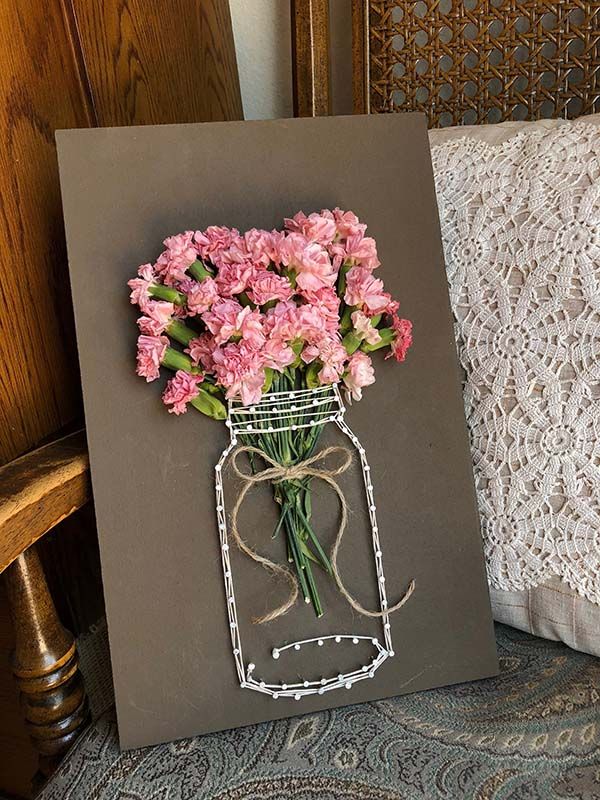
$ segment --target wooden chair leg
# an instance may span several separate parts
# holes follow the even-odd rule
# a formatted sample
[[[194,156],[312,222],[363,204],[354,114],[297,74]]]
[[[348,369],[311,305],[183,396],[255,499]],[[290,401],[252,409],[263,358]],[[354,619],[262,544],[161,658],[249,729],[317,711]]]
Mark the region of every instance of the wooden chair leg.
[[[88,707],[81,675],[78,666],[78,658],[74,638],[60,623],[48,587],[41,562],[34,546],[30,547],[11,564],[4,572],[10,609],[15,631],[15,649],[12,662],[12,669],[21,693],[21,701],[27,727],[36,748],[41,755],[40,770],[48,772],[76,737],[88,716]]]

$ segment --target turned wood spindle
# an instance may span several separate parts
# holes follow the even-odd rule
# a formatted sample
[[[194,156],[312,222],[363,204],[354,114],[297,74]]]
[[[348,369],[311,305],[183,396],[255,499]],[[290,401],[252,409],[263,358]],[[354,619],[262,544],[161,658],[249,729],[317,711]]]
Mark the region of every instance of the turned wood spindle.
[[[15,631],[15,649],[12,661],[12,669],[18,685],[26,724],[35,746],[42,756],[51,757],[61,756],[76,737],[88,714],[88,708],[82,679],[78,667],[78,657],[73,636],[61,624],[49,592],[43,569],[35,547],[30,547],[13,562],[4,572],[10,608]]]

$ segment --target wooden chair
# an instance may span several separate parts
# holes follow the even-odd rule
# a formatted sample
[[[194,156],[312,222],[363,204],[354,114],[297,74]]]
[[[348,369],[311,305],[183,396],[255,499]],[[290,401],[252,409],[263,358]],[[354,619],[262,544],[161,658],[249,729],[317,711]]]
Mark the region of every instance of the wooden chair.
[[[426,113],[430,127],[556,117],[575,117],[600,111],[600,6],[593,0],[417,0],[352,0],[353,105],[355,113],[418,111]],[[329,60],[329,5],[327,0],[293,0],[294,78],[295,109],[298,116],[313,116],[330,113]]]
[[[0,570],[3,574],[15,633],[15,648],[12,667],[21,695],[23,712],[28,730],[42,758],[42,769],[49,769],[54,759],[65,752],[87,719],[87,703],[80,673],[74,638],[60,623],[47,584],[35,543],[61,521],[84,505],[91,497],[87,451],[84,431],[79,431],[32,452],[0,468]]]

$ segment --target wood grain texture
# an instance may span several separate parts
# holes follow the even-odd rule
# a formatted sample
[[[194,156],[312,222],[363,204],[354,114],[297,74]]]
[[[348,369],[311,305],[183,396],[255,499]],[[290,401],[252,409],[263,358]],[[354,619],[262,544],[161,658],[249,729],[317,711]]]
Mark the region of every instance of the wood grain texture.
[[[0,573],[32,544],[66,517],[84,505],[91,497],[87,450],[84,432],[80,431],[32,452],[0,468]]]
[[[369,15],[369,0],[352,0],[352,55],[353,77],[352,83],[353,103],[353,114],[365,114],[370,112],[370,91],[369,87],[370,79],[369,69],[370,65],[368,25]]]
[[[52,759],[64,753],[88,718],[88,707],[78,663],[78,658],[74,638],[60,623],[47,586],[41,563],[35,548],[31,548],[13,562],[4,574],[7,595],[15,632],[15,648],[12,659],[12,668],[21,696],[21,701],[27,729],[37,750],[48,759]],[[45,767],[50,770],[53,764],[49,760]]]
[[[3,201],[0,223],[0,302],[4,310],[0,322],[0,464],[17,457],[81,414],[80,390],[64,240],[54,137],[57,128],[235,119],[243,117],[228,1],[220,0],[46,0],[43,15],[35,4],[19,0],[1,5],[0,28],[0,122],[4,134],[0,148],[0,191]]]
[[[294,116],[299,117],[329,115],[331,111],[329,0],[291,0]]]
[[[99,125],[110,125],[177,123],[239,119],[243,116],[228,0],[71,0]]]
[[[68,25],[59,0],[47,0],[42,15],[33,3],[19,2],[1,4],[0,23],[0,122],[3,134],[0,146],[0,195],[3,201],[0,222],[0,364],[0,464],[16,457],[71,420],[80,410],[80,394],[71,310],[54,139],[55,128],[85,126],[91,122],[86,90],[76,68]]]
[[[15,637],[10,617],[4,580],[0,577],[0,754],[0,797],[4,791],[9,797],[30,798],[33,778],[38,768],[38,755],[31,743],[20,708],[19,695],[10,664],[10,654],[14,651]]]

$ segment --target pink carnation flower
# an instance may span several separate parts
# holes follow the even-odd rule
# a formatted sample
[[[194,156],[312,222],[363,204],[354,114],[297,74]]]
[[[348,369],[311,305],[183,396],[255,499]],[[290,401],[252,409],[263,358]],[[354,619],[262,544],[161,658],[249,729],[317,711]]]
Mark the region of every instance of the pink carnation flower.
[[[173,304],[165,301],[154,301],[150,300],[144,304],[145,315],[137,320],[141,333],[153,336],[158,336],[162,334],[171,322],[173,318],[175,308]]]
[[[165,250],[159,257],[155,266],[156,271],[161,277],[165,285],[174,286],[187,277],[186,272],[187,268],[197,260],[197,251],[193,243],[194,232],[189,231],[164,239]]]
[[[213,353],[217,346],[214,337],[208,333],[203,333],[198,337],[191,340],[185,351],[190,357],[196,366],[202,366],[206,372],[212,372],[214,368]]]
[[[298,212],[293,218],[284,220],[285,226],[289,231],[300,233],[305,236],[308,240],[323,245],[330,245],[336,234],[336,224],[331,214],[312,212],[308,217],[302,212]]]
[[[337,382],[340,378],[344,370],[345,361],[349,358],[345,349],[339,340],[329,336],[325,336],[321,340],[314,344],[310,344],[305,347],[301,355],[302,359],[306,363],[310,363],[316,359],[318,359],[322,362],[323,366],[318,375],[320,381],[324,384]]]
[[[363,341],[365,341],[369,344],[375,344],[381,341],[381,336],[378,330],[371,323],[371,319],[361,311],[357,310],[351,314],[351,318],[355,334]]]
[[[408,350],[412,344],[413,340],[412,333],[412,322],[406,319],[401,319],[395,313],[392,318],[392,327],[397,335],[390,347],[390,353],[386,354],[386,358],[393,357],[399,362],[404,361]]]
[[[229,298],[242,293],[249,287],[254,278],[256,271],[255,267],[249,262],[243,262],[241,263],[222,263],[218,271],[215,281],[217,289],[220,295]]]
[[[361,266],[371,271],[381,265],[377,255],[376,243],[374,239],[370,237],[363,237],[362,234],[355,234],[348,237],[345,242],[341,241],[334,244],[330,249],[334,263],[338,269],[344,263],[351,265]]]
[[[192,375],[179,369],[172,378],[168,381],[162,396],[162,399],[165,405],[172,405],[168,412],[178,415],[185,413],[187,410],[187,403],[197,397],[199,392],[198,384],[203,381],[203,377],[199,375]]]
[[[232,343],[220,348],[215,349],[213,356],[216,377],[219,383],[226,388],[226,399],[240,397],[244,406],[259,402],[262,395],[262,389],[265,381],[264,366],[263,360],[259,352],[255,350],[243,341],[238,343]]]
[[[266,269],[273,262],[275,264],[278,260],[279,245],[284,234],[275,230],[270,232],[253,228],[246,232],[244,235],[245,248],[249,259],[255,266]]]
[[[160,366],[169,342],[166,336],[139,335],[137,342],[137,366],[136,371],[139,376],[144,377],[148,383],[158,378],[160,373]]]
[[[258,305],[262,305],[273,300],[281,300],[285,301],[290,300],[294,293],[291,285],[288,279],[265,270],[261,270],[256,272],[252,280],[248,293],[251,300]]]
[[[361,400],[362,396],[362,389],[366,386],[373,384],[376,381],[371,359],[367,354],[357,351],[351,356],[347,366],[347,370],[344,375],[343,380],[347,391],[346,392],[349,400]]]
[[[288,366],[292,364],[296,359],[296,355],[291,347],[282,340],[274,338],[270,338],[266,342],[262,351],[265,361],[265,366],[281,372]]]
[[[141,334],[149,336],[157,337],[164,333],[166,326],[165,324],[153,319],[149,317],[141,316],[143,317],[138,318],[137,323]]]
[[[380,262],[378,258],[376,243],[372,237],[363,237],[362,234],[353,234],[346,239],[346,250],[347,258],[352,259],[353,262],[367,269],[372,270],[380,266]]]
[[[248,251],[244,237],[236,233],[232,237],[229,247],[220,251],[219,255],[220,259],[217,263],[221,268],[223,265],[238,264],[252,264],[250,255]]]
[[[208,277],[200,282],[196,281],[190,281],[188,286],[184,289],[187,295],[187,307],[192,314],[197,315],[206,312],[219,297],[216,281],[212,278]]]
[[[202,259],[217,264],[221,261],[221,255],[224,251],[228,250],[234,238],[239,236],[239,231],[222,226],[210,226],[204,231],[196,231],[193,237],[193,241]]]
[[[334,288],[325,286],[315,291],[303,291],[302,296],[317,315],[321,324],[324,329],[333,334],[337,332],[339,327],[339,313],[340,299]]]
[[[390,294],[383,290],[383,281],[374,278],[370,271],[363,267],[352,267],[348,272],[346,278],[346,289],[344,299],[347,305],[355,306],[373,316],[387,311],[390,312],[390,307],[393,302]]]
[[[321,309],[312,305],[304,305],[298,306],[293,302],[287,302],[281,301],[274,308],[269,310],[266,315],[264,328],[266,335],[270,338],[278,339],[286,342],[290,342],[298,339],[313,343],[324,338],[328,332],[328,322]]]
[[[336,223],[337,231],[339,237],[344,239],[357,234],[363,235],[366,230],[367,226],[359,221],[358,217],[352,211],[343,211],[338,208],[334,208],[332,215]]]
[[[157,282],[152,265],[148,263],[140,266],[138,270],[138,277],[132,279],[128,281],[128,286],[131,288],[130,299],[131,304],[137,304],[143,311],[145,305],[149,299],[149,287]]]
[[[320,245],[310,241],[303,235],[299,233],[289,233],[282,242],[280,250],[281,263],[295,271],[299,288],[305,290],[317,290],[325,286],[334,286],[336,279],[336,272],[327,251]]]
[[[212,309],[202,315],[202,319],[209,330],[214,336],[217,345],[224,344],[233,337],[241,337],[252,347],[259,348],[264,344],[265,336],[263,331],[262,316],[258,310],[252,310],[249,306],[243,307],[236,301],[227,299],[213,304]]]

